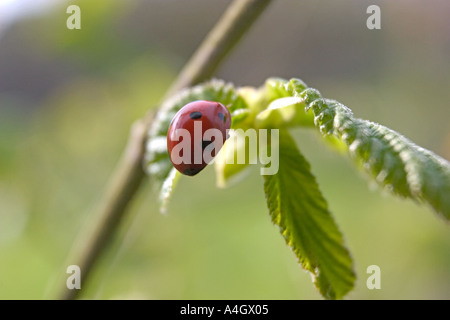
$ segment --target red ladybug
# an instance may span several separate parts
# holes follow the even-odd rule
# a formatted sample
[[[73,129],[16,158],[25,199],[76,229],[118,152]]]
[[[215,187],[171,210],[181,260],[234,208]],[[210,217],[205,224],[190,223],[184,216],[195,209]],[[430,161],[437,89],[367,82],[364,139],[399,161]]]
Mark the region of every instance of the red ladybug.
[[[183,174],[193,176],[200,172],[212,159],[220,149],[228,136],[227,131],[231,125],[231,116],[229,111],[225,106],[220,103],[211,101],[200,100],[189,103],[180,109],[174,117],[169,127],[167,135],[167,147],[170,157],[171,162],[176,169]]]

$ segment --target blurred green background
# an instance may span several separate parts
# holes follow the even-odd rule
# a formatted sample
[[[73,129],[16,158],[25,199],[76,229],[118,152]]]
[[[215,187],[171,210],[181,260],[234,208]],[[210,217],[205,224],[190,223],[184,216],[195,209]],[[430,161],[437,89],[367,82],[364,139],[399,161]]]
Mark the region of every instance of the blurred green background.
[[[229,0],[155,0],[37,1],[0,1],[0,299],[54,299],[59,277],[72,262],[66,260],[75,238],[92,220],[92,213],[125,144],[130,125],[158,102],[182,66],[220,16]],[[385,1],[282,0],[273,3],[217,72],[216,76],[241,85],[259,86],[268,76],[298,77],[322,92],[325,97],[336,99],[352,108],[356,116],[384,124],[445,158],[450,160],[450,19],[450,2],[443,0],[421,1],[417,0]],[[166,216],[159,214],[155,188],[146,182],[114,241],[86,285],[82,284],[82,299],[322,299],[269,218],[265,202],[261,178],[256,170],[242,183],[224,190],[215,188],[214,168],[207,168],[198,177],[181,179]],[[298,129],[293,132],[300,148],[309,160],[355,261],[358,283],[347,299],[450,299],[450,226],[435,215],[430,208],[393,197],[369,183],[364,174],[354,168],[350,160],[328,149],[313,132]],[[68,30],[66,9],[69,4],[79,4],[82,14],[82,30]],[[381,267],[381,290],[368,290],[366,268],[373,263]],[[381,30],[368,30],[366,8],[377,3],[381,9]],[[50,4],[35,12],[35,6]]]

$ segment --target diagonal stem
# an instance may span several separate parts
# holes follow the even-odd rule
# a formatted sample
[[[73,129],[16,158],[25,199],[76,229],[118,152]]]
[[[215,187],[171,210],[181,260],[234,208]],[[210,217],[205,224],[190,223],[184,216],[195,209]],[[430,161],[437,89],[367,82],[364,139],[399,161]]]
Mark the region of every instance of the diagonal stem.
[[[108,245],[125,215],[128,206],[135,196],[145,176],[142,166],[142,160],[144,156],[146,135],[153,118],[154,113],[150,113],[134,124],[121,160],[118,165],[110,181],[107,185],[104,197],[99,204],[94,221],[88,229],[83,229],[68,260],[69,264],[74,264],[80,266],[82,288],[85,286],[91,272]],[[194,85],[212,76],[222,61],[269,4],[271,0],[234,0],[185,66],[164,97],[168,98],[180,89]],[[81,290],[74,289],[70,290],[66,287],[66,280],[60,282],[63,287],[59,294],[58,299],[73,299],[77,298]]]

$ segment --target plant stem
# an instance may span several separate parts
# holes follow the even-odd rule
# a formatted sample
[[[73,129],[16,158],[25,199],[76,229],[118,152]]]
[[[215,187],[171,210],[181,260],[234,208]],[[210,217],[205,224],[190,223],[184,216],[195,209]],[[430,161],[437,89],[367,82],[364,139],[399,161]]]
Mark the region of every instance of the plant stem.
[[[100,203],[94,220],[89,229],[82,230],[76,243],[72,254],[69,258],[68,263],[80,266],[82,288],[85,287],[89,275],[115,233],[126,212],[128,206],[135,196],[145,176],[142,165],[145,149],[146,134],[153,118],[154,113],[150,113],[133,125],[123,156],[106,189],[103,199]],[[234,0],[185,66],[166,94],[164,99],[168,98],[182,88],[194,85],[212,76],[220,63],[249,28],[265,9],[271,0]],[[59,294],[58,299],[76,299],[81,290],[74,289],[70,290],[66,287],[66,282],[62,281],[63,288]]]
[[[210,32],[194,54],[182,70],[168,91],[165,97],[168,98],[182,88],[194,85],[212,76],[220,63],[245,33],[264,10],[270,2],[270,0],[235,0],[229,7],[215,26]]]

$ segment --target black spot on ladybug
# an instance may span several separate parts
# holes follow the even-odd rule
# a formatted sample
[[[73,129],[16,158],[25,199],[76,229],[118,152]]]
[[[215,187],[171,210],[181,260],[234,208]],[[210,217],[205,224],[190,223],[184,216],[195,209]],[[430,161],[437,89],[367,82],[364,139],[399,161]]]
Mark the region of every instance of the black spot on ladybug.
[[[184,168],[183,174],[190,176],[193,176],[200,172],[203,168],[186,168],[185,170]]]
[[[208,145],[212,143],[212,141],[207,140],[203,140],[202,143],[202,148],[205,149]]]
[[[198,119],[202,117],[202,113],[197,111],[193,111],[195,112],[191,112],[189,115],[190,118],[196,120],[194,119]]]
[[[224,122],[226,122],[226,116],[222,113],[218,113],[219,118]]]

